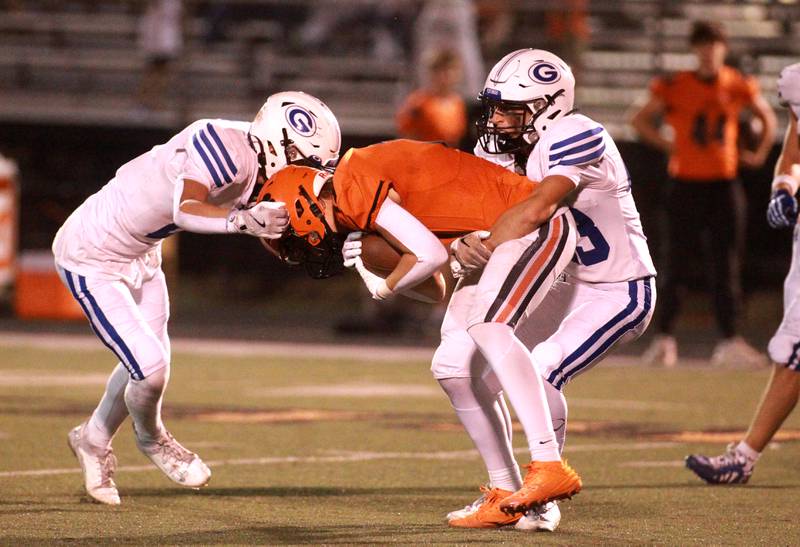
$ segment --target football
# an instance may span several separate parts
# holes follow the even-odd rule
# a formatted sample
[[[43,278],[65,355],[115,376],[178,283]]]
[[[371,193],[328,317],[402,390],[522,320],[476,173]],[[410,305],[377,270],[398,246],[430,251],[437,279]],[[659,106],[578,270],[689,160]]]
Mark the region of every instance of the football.
[[[384,277],[391,273],[397,265],[401,257],[401,253],[380,235],[376,233],[371,233],[361,237],[362,247],[362,251],[361,258],[364,265],[369,271],[379,276]]]

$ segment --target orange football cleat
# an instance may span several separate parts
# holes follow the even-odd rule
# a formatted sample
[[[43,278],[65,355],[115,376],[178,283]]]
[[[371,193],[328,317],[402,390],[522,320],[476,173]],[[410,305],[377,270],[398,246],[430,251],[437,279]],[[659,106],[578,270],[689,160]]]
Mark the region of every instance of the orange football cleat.
[[[514,515],[507,514],[500,510],[500,503],[512,494],[512,492],[498,488],[494,488],[480,487],[484,494],[484,499],[478,510],[464,517],[455,519],[449,521],[450,526],[462,528],[498,528],[503,526],[515,524],[522,516],[522,513]]]
[[[523,486],[516,492],[504,498],[500,504],[500,510],[508,514],[521,514],[533,506],[566,498],[570,498],[581,490],[582,482],[577,473],[564,461],[547,462],[533,461],[527,466],[528,471],[523,482]]]

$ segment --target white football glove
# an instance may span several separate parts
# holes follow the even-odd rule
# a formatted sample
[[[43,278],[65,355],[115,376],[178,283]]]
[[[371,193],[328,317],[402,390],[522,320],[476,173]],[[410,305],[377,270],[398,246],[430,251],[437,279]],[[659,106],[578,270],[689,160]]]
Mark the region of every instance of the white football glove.
[[[356,264],[356,259],[360,259],[362,243],[361,240],[363,233],[359,231],[348,233],[342,248],[343,262],[344,266],[350,268],[354,267]]]
[[[451,254],[450,263],[451,274],[457,279],[464,277],[473,271],[480,269],[488,262],[491,252],[481,242],[491,236],[489,231],[479,230],[457,239],[450,243]]]
[[[232,209],[227,220],[227,232],[232,233],[244,233],[249,235],[271,239],[278,239],[289,225],[289,217],[285,204],[281,202],[264,201],[246,209]]]
[[[359,256],[353,258],[353,266],[359,274],[371,295],[374,300],[384,300],[394,295],[394,293],[387,285],[385,279],[367,270]]]
[[[796,116],[800,117],[800,63],[795,63],[784,68],[781,72],[777,82],[779,101],[783,106],[787,106],[792,109]]]

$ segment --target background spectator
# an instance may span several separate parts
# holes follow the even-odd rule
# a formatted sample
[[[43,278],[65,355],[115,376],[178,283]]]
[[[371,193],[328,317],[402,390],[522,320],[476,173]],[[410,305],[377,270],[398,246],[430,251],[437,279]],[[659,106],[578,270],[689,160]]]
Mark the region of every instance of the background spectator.
[[[462,69],[460,59],[452,50],[444,49],[436,51],[430,51],[425,61],[427,85],[413,92],[405,99],[398,112],[396,118],[398,133],[401,137],[426,141],[442,141],[453,147],[457,147],[466,133],[466,107],[463,99],[456,90],[462,79]]]
[[[644,356],[644,360],[672,366],[677,362],[677,344],[673,332],[680,305],[679,287],[683,285],[689,269],[697,269],[696,249],[702,249],[710,273],[716,319],[723,338],[712,353],[712,363],[719,364],[755,365],[765,363],[765,357],[737,335],[737,321],[739,317],[741,255],[746,213],[746,200],[742,185],[737,177],[739,164],[753,169],[763,164],[773,143],[776,123],[774,113],[760,93],[757,81],[724,64],[727,51],[727,38],[719,25],[701,21],[694,24],[688,41],[697,60],[697,69],[653,79],[649,101],[632,117],[632,125],[643,140],[668,154],[670,182],[666,204],[666,258],[659,270],[660,285],[656,327],[659,333]],[[755,150],[739,150],[737,146],[739,116],[743,109],[750,109],[763,125]],[[657,119],[663,115],[675,135],[670,139],[661,135]]]
[[[181,0],[150,0],[140,21],[139,28],[139,47],[145,58],[145,67],[138,92],[139,103],[147,109],[160,109],[164,107],[164,100],[173,64],[183,48],[182,19],[183,8]]]

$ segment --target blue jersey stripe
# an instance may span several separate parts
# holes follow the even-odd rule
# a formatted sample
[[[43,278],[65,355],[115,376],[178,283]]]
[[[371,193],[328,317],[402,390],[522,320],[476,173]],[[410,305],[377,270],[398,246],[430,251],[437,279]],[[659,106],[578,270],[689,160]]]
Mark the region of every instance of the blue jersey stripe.
[[[618,340],[626,333],[634,329],[645,319],[651,308],[651,297],[652,299],[651,286],[652,278],[643,279],[644,299],[642,311],[632,320],[616,331],[587,358],[582,363],[563,374],[561,378],[554,387],[561,389],[568,380],[601,356]],[[634,295],[637,281],[632,281],[628,284],[634,286]],[[635,295],[633,302],[635,308],[636,301],[638,299]]]
[[[603,127],[599,126],[590,130],[588,130],[573,136],[562,141],[557,142],[550,146],[550,151],[565,147],[569,145],[595,135],[603,131]]]
[[[582,344],[571,354],[564,359],[559,367],[552,371],[546,380],[556,386],[557,378],[565,374],[565,370],[581,357],[608,332],[623,321],[635,310],[637,301],[637,287],[635,282],[629,282],[629,295],[630,299],[629,303],[624,309],[596,331]]]
[[[601,144],[603,141],[602,136],[595,139],[587,142],[578,146],[553,154],[549,156],[549,161],[553,162],[562,158],[568,155],[574,154],[588,150],[589,150]]]
[[[161,228],[150,233],[146,234],[145,238],[146,237],[154,239],[163,239],[167,237],[176,232],[181,230],[177,225],[173,223],[169,223]]]
[[[129,373],[131,375],[131,369],[114,348],[105,338],[101,333],[92,320],[92,316],[84,301],[79,295],[76,289],[72,278],[73,274],[67,270],[64,270],[65,276],[70,290],[74,298],[78,302],[87,318],[91,329],[100,341],[113,353],[114,353]]]
[[[78,275],[80,289],[87,299],[101,325],[118,347],[126,359],[122,359],[122,356],[118,356],[122,362],[127,362],[130,366],[131,375],[133,379],[145,379],[132,353],[101,310],[94,297],[88,290],[86,283],[85,277]]]
[[[216,152],[210,141],[202,129],[199,133],[201,139],[214,160],[220,172],[227,183],[232,182],[232,178],[228,173],[222,161]]]
[[[605,150],[605,143],[601,147],[583,156],[569,159],[563,159],[556,163],[549,166],[551,168],[558,165],[571,166],[592,163],[602,158]]]
[[[210,135],[217,145],[218,148],[222,154],[231,172],[234,176],[238,173],[237,169],[221,139],[212,125],[209,123],[206,125]]]
[[[200,155],[213,179],[217,187],[222,187],[223,183],[218,174],[214,168],[205,152],[202,147],[196,135],[192,139],[193,144]]]

